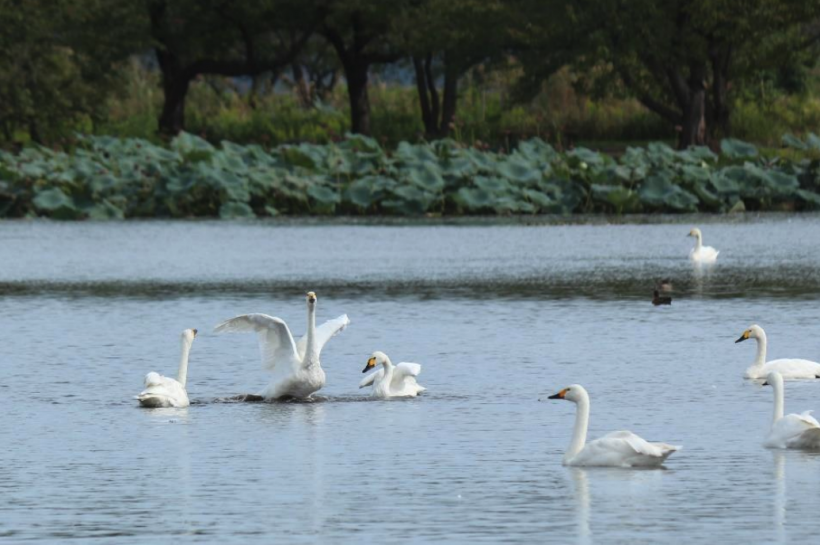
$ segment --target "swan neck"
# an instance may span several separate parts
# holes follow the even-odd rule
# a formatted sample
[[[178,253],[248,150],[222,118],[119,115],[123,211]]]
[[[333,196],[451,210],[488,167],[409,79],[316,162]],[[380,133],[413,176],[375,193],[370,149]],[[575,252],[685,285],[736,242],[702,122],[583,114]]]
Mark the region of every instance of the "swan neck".
[[[189,356],[191,345],[191,341],[187,338],[183,337],[182,343],[180,359],[178,371],[177,380],[182,386],[184,388],[186,387]]]
[[[762,331],[756,339],[757,343],[757,350],[755,360],[753,364],[754,367],[762,367],[765,363],[767,352],[767,339],[765,333]]]
[[[565,462],[576,456],[583,448],[586,440],[590,407],[589,396],[585,392],[580,400],[576,402],[576,416],[574,430],[572,440],[564,458]]]
[[[311,306],[309,304],[308,309],[307,340],[306,345],[305,359],[311,359],[316,352],[315,317],[315,305]]]
[[[702,247],[702,234],[700,233],[696,233],[695,236],[696,240],[695,247],[695,251],[699,251]]]
[[[772,384],[774,391],[774,407],[772,425],[773,425],[783,418],[784,414],[784,387],[782,381],[776,381]]]

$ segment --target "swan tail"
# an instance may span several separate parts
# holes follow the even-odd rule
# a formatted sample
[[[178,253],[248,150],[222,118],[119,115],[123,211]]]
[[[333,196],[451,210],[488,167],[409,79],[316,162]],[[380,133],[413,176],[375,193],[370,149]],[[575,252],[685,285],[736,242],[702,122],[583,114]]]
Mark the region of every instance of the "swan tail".
[[[141,394],[136,396],[141,406],[151,408],[168,407],[172,407],[173,405],[171,401],[167,396],[156,394]]]

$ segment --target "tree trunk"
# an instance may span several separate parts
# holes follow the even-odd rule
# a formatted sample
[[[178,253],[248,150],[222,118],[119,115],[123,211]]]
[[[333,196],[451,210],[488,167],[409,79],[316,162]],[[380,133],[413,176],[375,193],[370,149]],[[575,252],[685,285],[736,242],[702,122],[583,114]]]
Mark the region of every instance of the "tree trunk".
[[[297,63],[293,63],[291,66],[294,82],[299,100],[303,108],[310,108],[313,103],[309,86],[304,75],[304,71],[301,65]]]
[[[422,119],[425,129],[425,134],[429,136],[436,132],[437,124],[437,120],[433,118],[428,92],[426,74],[422,61],[418,56],[413,56],[413,61]]]
[[[730,124],[729,89],[729,68],[733,49],[729,46],[721,47],[715,44],[710,49],[710,59],[713,77],[710,115],[708,116],[709,122],[709,135],[713,138],[720,138],[729,136],[731,128]]]
[[[161,72],[164,97],[163,105],[158,122],[158,130],[161,135],[172,136],[185,129],[184,114],[185,100],[190,82],[189,76],[185,74],[176,55],[164,49],[157,48],[155,52]]]
[[[190,82],[187,78],[183,77],[172,78],[163,76],[163,81],[164,101],[158,124],[159,133],[163,135],[173,136],[184,130],[185,126],[184,114],[185,106],[185,101]]]
[[[351,113],[351,132],[357,134],[370,135],[370,108],[368,90],[368,76],[369,64],[359,59],[353,58],[344,64],[345,75],[347,80],[349,98]]]
[[[452,129],[455,118],[457,102],[458,82],[459,73],[453,62],[445,57],[445,63],[444,86],[442,104],[442,111],[441,120],[439,128],[439,135],[443,137],[448,135]]]
[[[678,145],[679,149],[685,149],[691,146],[699,146],[706,145],[706,121],[705,117],[706,109],[706,91],[702,84],[691,89],[688,103],[684,104],[680,138]]]

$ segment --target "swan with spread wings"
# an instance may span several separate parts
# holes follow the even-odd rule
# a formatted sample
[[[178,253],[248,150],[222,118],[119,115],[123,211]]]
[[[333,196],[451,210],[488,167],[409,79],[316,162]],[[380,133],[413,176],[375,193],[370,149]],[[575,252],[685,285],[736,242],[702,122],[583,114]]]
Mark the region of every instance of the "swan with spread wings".
[[[256,332],[258,336],[263,366],[273,373],[273,378],[261,395],[263,398],[271,400],[287,397],[306,398],[323,387],[326,381],[326,375],[320,364],[320,353],[325,344],[334,336],[343,330],[350,322],[346,314],[326,322],[316,328],[315,319],[317,297],[314,292],[309,292],[306,297],[308,316],[307,333],[297,341],[293,337],[287,325],[282,319],[263,314],[251,314],[241,315],[217,325],[215,329],[216,333],[233,332]]]

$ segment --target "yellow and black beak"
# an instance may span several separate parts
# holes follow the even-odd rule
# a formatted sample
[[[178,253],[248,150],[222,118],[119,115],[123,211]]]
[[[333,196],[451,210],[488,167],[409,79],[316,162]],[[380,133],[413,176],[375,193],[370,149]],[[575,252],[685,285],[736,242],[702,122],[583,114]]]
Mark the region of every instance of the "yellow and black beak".
[[[548,399],[564,399],[568,389],[562,389],[562,390],[558,392],[558,393],[548,397]]]
[[[362,371],[362,373],[366,373],[366,372],[374,367],[375,367],[376,357],[372,357],[367,361],[366,365]]]
[[[196,337],[198,333],[198,329],[194,328],[193,330],[192,328],[193,334],[193,336]]]
[[[308,302],[311,303],[315,303],[316,301],[316,296],[315,292],[308,292],[307,294]]]
[[[739,343],[746,340],[750,338],[750,333],[747,329],[741,336],[741,337],[736,340],[735,343]]]

